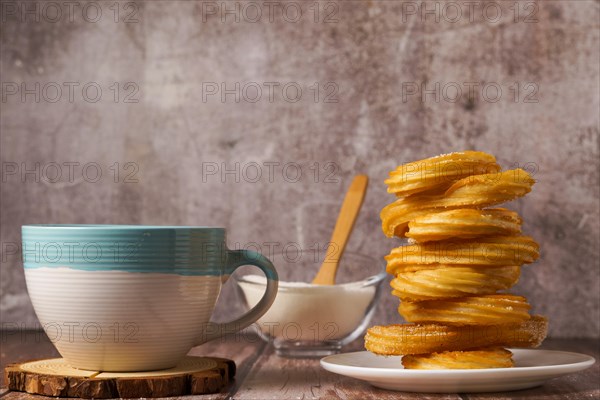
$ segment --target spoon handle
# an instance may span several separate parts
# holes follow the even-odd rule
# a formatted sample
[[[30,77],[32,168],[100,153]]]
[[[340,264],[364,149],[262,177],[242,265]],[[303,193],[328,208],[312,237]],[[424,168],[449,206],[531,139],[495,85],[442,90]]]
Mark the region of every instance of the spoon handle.
[[[319,271],[312,282],[313,284],[332,285],[335,283],[335,278],[339,262],[343,254],[346,245],[363,202],[368,183],[368,177],[365,175],[357,175],[353,180],[347,192],[341,207],[331,239],[325,257]]]

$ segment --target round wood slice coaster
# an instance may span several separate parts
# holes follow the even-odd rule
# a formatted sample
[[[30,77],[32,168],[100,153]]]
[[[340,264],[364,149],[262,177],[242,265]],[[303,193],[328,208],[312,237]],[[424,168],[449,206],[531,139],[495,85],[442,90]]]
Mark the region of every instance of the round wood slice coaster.
[[[9,390],[19,391],[48,396],[90,398],[120,398],[163,397],[187,395],[217,393],[235,377],[236,365],[232,360],[212,357],[193,357],[187,356],[174,368],[158,371],[136,372],[108,372],[80,370],[70,367],[63,358],[50,359],[11,364],[4,368],[5,383]]]

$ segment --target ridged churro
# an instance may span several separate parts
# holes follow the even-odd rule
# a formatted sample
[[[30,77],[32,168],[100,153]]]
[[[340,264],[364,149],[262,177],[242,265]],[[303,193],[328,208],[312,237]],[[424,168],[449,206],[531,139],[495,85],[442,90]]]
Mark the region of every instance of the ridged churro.
[[[393,275],[392,294],[400,299],[398,313],[410,323],[371,327],[365,337],[365,348],[373,353],[385,355],[403,355],[403,368],[430,369],[504,368],[513,366],[510,352],[501,347],[537,347],[547,335],[547,318],[529,315],[530,306],[525,297],[500,292],[510,289],[519,279],[522,265],[535,262],[539,256],[539,246],[535,240],[521,233],[521,218],[516,212],[503,208],[486,208],[524,196],[530,191],[535,181],[529,173],[521,169],[502,171],[493,156],[482,152],[467,151],[448,154],[402,165],[393,171],[385,182],[398,199],[381,210],[382,229],[385,235],[409,238],[409,244],[394,248],[386,257],[388,273]]]

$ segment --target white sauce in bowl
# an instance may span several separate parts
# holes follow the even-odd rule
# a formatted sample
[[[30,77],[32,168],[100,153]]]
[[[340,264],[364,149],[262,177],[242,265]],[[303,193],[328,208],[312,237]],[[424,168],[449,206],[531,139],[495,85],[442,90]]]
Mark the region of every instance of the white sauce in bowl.
[[[334,285],[318,285],[302,282],[286,282],[280,281],[277,297],[269,310],[258,321],[261,331],[267,336],[293,341],[313,341],[336,340],[346,337],[356,329],[364,318],[368,307],[376,293],[376,285],[365,286],[365,281]],[[247,275],[237,281],[245,296],[248,304],[251,308],[258,303],[264,292],[266,284],[266,278],[258,275]]]

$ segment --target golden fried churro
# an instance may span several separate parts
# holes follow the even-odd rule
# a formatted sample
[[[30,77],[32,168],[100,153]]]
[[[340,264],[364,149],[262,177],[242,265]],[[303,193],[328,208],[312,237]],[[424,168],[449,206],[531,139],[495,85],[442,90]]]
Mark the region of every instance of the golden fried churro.
[[[518,281],[522,265],[534,262],[539,256],[539,245],[530,237],[521,235],[521,219],[517,213],[503,208],[487,208],[523,196],[529,192],[535,182],[531,175],[521,168],[502,172],[493,156],[480,152],[469,151],[443,155],[399,166],[386,181],[388,191],[398,198],[381,210],[382,229],[386,236],[407,237],[408,244],[395,248],[386,256],[387,272],[393,275],[392,294],[401,299],[398,311],[409,324],[371,327],[365,336],[365,349],[379,355],[403,355],[402,364],[408,369],[453,369],[504,368],[513,366],[510,352],[501,347],[537,347],[546,336],[548,322],[544,316],[529,316],[530,306],[525,297],[497,293],[509,289]]]
[[[409,229],[405,236],[418,242],[437,241],[451,238],[458,239],[472,238],[483,236],[519,235],[521,231],[521,220],[518,213],[502,208],[494,209],[459,209],[427,214],[410,221],[408,225]]]
[[[529,312],[530,306],[525,297],[507,294],[486,295],[439,300],[415,301],[401,301],[398,311],[408,322],[419,323],[437,323],[449,325],[492,325],[524,322],[530,318]]]
[[[515,199],[528,193],[535,182],[527,172],[521,169],[517,169],[493,174],[475,175],[464,178],[456,182],[443,194],[418,194],[399,199],[383,208],[381,212],[382,228],[387,237],[397,236],[403,237],[408,229],[408,223],[412,220],[430,213],[459,208],[483,208]]]
[[[483,202],[491,202],[495,204],[506,202],[525,195],[530,192],[535,181],[528,172],[522,169],[514,169],[495,174],[474,175],[460,180],[453,184],[444,194],[451,204],[461,203],[464,205],[479,205]]]
[[[505,290],[517,283],[520,273],[520,266],[512,266],[488,267],[487,268],[463,266],[446,266],[436,268],[419,270],[412,272],[399,272],[391,283],[393,290],[392,294],[403,300],[423,300],[440,299],[478,295],[492,294],[500,290]]]
[[[390,177],[384,181],[388,186],[387,193],[394,193],[399,196],[404,196],[415,193],[438,189],[445,189],[449,187],[455,182],[465,177],[478,174],[495,173],[501,170],[496,161],[495,157],[487,153],[475,151],[465,151],[442,155],[402,165],[395,170],[390,172]]]
[[[387,272],[394,275],[406,265],[439,264],[455,264],[475,266],[497,266],[520,265],[534,262],[539,256],[539,245],[529,236],[498,236],[496,237],[484,237],[471,241],[447,241],[429,242],[421,244],[415,244],[394,248],[389,255],[385,256],[387,263]]]
[[[365,339],[365,346],[367,350],[380,355],[393,355],[420,354],[436,352],[464,350],[484,347],[495,346],[525,348],[534,348],[539,346],[547,335],[548,322],[546,318],[535,314],[528,320],[519,324],[486,325],[455,326],[432,324],[397,324],[385,326],[374,326],[368,329]]]
[[[429,370],[438,369],[474,369],[497,368],[509,368],[514,366],[511,352],[501,347],[495,347],[491,348],[465,351],[453,351],[438,353],[411,355],[407,355],[402,358],[402,363],[405,369],[425,369]]]

